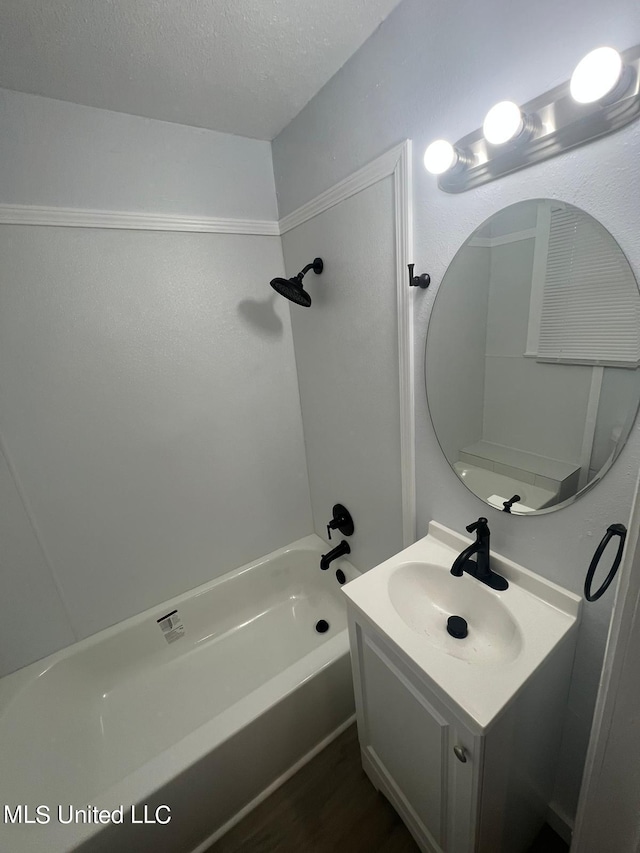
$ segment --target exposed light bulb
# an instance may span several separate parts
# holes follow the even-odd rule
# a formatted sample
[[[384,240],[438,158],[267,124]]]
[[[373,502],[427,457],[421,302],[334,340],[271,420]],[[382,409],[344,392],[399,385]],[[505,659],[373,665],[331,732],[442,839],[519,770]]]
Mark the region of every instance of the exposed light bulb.
[[[620,82],[623,70],[623,65],[620,53],[611,47],[600,47],[587,54],[577,65],[570,80],[570,94],[579,103],[591,103],[602,99],[612,92]]]
[[[503,101],[494,105],[487,114],[483,123],[483,135],[489,144],[498,145],[503,144],[519,136],[524,128],[524,118],[518,105],[510,101]]]
[[[427,171],[435,175],[440,175],[452,168],[458,163],[458,155],[453,145],[446,140],[440,139],[430,144],[427,148],[424,155],[424,164]]]

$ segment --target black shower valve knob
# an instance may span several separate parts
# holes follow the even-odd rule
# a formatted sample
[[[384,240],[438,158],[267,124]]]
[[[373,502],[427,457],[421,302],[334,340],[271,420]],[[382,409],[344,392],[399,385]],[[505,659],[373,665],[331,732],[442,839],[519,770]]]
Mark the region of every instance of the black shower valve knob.
[[[332,518],[327,526],[327,531],[328,539],[331,540],[331,530],[339,530],[342,535],[351,536],[354,531],[354,524],[350,512],[341,504],[337,504],[333,506],[332,514]]]

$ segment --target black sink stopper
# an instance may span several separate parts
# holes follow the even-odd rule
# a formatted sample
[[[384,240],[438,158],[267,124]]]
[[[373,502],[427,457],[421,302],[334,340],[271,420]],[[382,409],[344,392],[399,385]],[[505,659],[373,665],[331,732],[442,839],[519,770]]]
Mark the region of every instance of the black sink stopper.
[[[468,627],[467,622],[464,618],[454,615],[448,618],[447,623],[447,630],[449,634],[455,638],[460,639],[465,638],[468,634]]]

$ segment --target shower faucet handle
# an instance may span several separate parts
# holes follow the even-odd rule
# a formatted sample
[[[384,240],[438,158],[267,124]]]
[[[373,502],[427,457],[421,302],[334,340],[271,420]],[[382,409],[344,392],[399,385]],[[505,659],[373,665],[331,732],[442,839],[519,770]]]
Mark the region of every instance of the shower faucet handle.
[[[507,513],[511,513],[511,509],[514,503],[518,502],[522,499],[518,494],[514,494],[508,501],[503,502],[503,511]]]
[[[331,540],[331,531],[338,529],[342,535],[351,536],[354,531],[354,524],[351,515],[344,505],[340,504],[333,505],[332,518],[327,526],[327,531],[328,539]]]

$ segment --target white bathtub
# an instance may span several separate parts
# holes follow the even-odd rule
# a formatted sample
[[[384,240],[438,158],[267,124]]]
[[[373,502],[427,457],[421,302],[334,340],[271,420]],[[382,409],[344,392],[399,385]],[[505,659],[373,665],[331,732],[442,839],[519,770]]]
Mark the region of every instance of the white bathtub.
[[[201,850],[350,722],[354,714],[345,609],[335,571],[340,567],[351,580],[357,573],[347,561],[337,560],[326,573],[319,570],[319,556],[327,545],[312,535],[173,600],[130,619],[0,680],[0,810],[0,850],[10,853],[68,850],[179,853]],[[123,806],[123,823],[99,823],[98,809],[116,810]],[[329,622],[329,631],[320,635],[314,627],[320,618]],[[166,821],[169,812],[160,805],[170,808],[170,823],[133,823],[131,819]],[[157,621],[174,610],[171,623]],[[11,823],[10,819],[34,820],[33,824]]]

